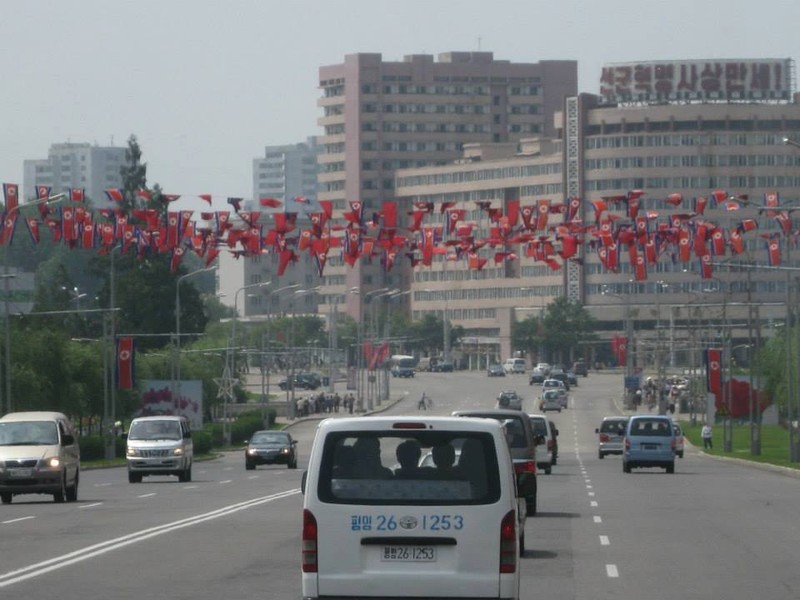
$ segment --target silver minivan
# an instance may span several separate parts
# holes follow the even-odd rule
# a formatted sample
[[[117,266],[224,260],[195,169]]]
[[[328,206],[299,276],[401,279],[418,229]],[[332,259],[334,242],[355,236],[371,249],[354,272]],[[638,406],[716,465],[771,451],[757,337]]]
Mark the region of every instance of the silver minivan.
[[[129,483],[141,483],[143,476],[160,475],[176,475],[181,482],[192,481],[193,443],[188,419],[181,416],[150,416],[135,418],[131,423],[128,431],[125,435],[128,477]]]
[[[0,420],[0,498],[3,504],[10,504],[14,495],[29,494],[51,494],[56,502],[73,502],[77,500],[80,475],[80,452],[76,434],[69,419],[63,413],[47,411],[30,411],[5,414]]]

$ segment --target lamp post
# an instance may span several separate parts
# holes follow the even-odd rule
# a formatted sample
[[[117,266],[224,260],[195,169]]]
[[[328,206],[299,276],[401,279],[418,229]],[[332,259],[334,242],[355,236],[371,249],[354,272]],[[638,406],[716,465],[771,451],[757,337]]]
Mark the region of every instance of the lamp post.
[[[300,284],[292,284],[283,286],[271,291],[268,296],[268,318],[266,346],[267,354],[269,355],[271,348],[273,302],[273,298],[278,298],[280,303],[279,296],[281,292],[297,288]],[[267,362],[263,367],[262,372],[262,396],[265,400],[269,395],[271,362]],[[262,400],[262,419],[266,425],[266,408]],[[288,406],[286,416],[289,417]]]
[[[173,401],[177,403],[181,394],[181,330],[180,326],[181,318],[180,290],[181,282],[186,279],[197,274],[210,271],[215,269],[215,267],[207,267],[184,274],[178,277],[176,281],[175,314],[175,335],[176,339],[175,344],[176,349],[174,362],[175,384],[173,387]]]
[[[9,294],[10,296],[9,279],[15,276],[9,273],[9,265],[8,260],[10,241],[10,237],[3,252],[3,271],[2,275],[4,292],[4,333],[5,363],[5,397],[7,405],[7,412],[13,412],[13,403],[11,389],[10,331]],[[18,204],[10,209],[7,209],[4,214],[4,222],[3,226],[11,220],[11,224],[12,232],[15,225],[15,213],[19,212],[23,206],[37,206],[59,201],[66,197],[66,194],[62,193],[23,204]]]
[[[363,382],[365,364],[364,347],[364,331],[363,320],[364,304],[365,300],[371,300],[372,296],[389,291],[389,288],[384,287],[379,289],[371,290],[359,295],[360,302],[359,313],[361,317],[359,321],[359,342],[357,350],[358,380],[358,394],[359,412],[364,412],[364,380]],[[367,405],[366,410],[373,410],[373,400],[367,388]]]
[[[222,380],[221,390],[223,397],[223,435],[226,444],[230,444],[231,440],[231,435],[229,419],[229,404],[232,399],[232,394],[235,369],[236,324],[238,316],[238,294],[244,290],[269,285],[270,281],[265,282],[260,282],[240,287],[235,291],[234,298],[234,314],[232,320],[232,324],[231,335],[227,349],[226,355],[225,369]]]
[[[296,387],[295,376],[295,368],[297,353],[295,338],[296,329],[295,325],[296,317],[296,302],[292,302],[291,335],[290,334],[292,346],[290,374],[289,374],[287,390],[287,417],[292,420],[296,418],[296,406],[295,391]],[[320,286],[308,289],[298,289],[294,291],[294,295],[297,299],[304,295],[319,292]]]
[[[623,285],[625,285],[625,290],[623,296],[609,292],[606,288],[600,294],[619,298],[625,300],[625,329],[626,337],[625,360],[625,383],[624,387],[625,393],[625,405],[631,406],[631,396],[629,390],[629,385],[634,372],[633,349],[635,344],[634,340],[633,325],[631,310],[631,288],[630,290],[631,279]]]

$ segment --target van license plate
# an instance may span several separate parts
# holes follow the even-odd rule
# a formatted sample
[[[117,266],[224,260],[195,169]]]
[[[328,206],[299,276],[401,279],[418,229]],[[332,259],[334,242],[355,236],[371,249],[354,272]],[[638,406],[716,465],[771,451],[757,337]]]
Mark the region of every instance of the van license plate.
[[[8,470],[8,474],[9,478],[29,478],[33,475],[33,470],[29,468],[12,468]]]
[[[387,562],[436,562],[436,550],[435,546],[384,546],[381,560]]]
[[[655,450],[659,449],[657,444],[650,444],[644,443],[646,444],[642,444],[642,449],[647,450]]]

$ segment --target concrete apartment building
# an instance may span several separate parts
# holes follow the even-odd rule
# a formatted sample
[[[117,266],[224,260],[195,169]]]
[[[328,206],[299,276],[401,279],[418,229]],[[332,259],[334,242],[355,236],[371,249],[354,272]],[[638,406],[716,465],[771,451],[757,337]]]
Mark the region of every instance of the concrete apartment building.
[[[563,97],[577,93],[577,63],[573,61],[543,61],[536,63],[516,63],[495,59],[491,52],[451,52],[438,55],[410,55],[397,62],[385,61],[380,54],[355,54],[346,56],[343,63],[319,68],[321,115],[317,123],[324,129],[318,140],[320,148],[319,198],[333,201],[334,218],[339,218],[353,200],[362,202],[367,215],[397,196],[395,177],[396,170],[450,164],[462,155],[465,144],[477,143],[496,144],[514,143],[533,136],[554,137],[554,113],[563,107]],[[325,272],[320,311],[329,314],[334,303],[357,320],[361,319],[366,296],[383,288],[407,290],[413,282],[410,267],[385,271],[380,264],[357,263],[356,267],[347,267],[339,257],[330,256]]]
[[[467,338],[461,351],[473,367],[511,355],[510,329],[513,322],[538,313],[555,298],[563,295],[584,305],[600,322],[605,345],[612,335],[624,333],[627,320],[633,321],[639,362],[686,363],[697,359],[685,355],[709,344],[722,344],[722,331],[729,330],[734,354],[746,354],[755,337],[774,335],[773,325],[784,321],[793,281],[784,270],[770,270],[766,236],[780,232],[778,223],[763,209],[765,193],[778,194],[781,206],[797,206],[800,183],[800,149],[783,143],[784,137],[800,142],[800,102],[794,91],[794,64],[790,61],[757,61],[740,61],[747,73],[776,73],[769,85],[743,76],[744,92],[723,96],[699,92],[657,98],[586,94],[566,96],[555,120],[556,134],[513,144],[465,146],[463,158],[449,164],[397,171],[395,195],[405,207],[414,202],[455,202],[477,226],[476,238],[489,231],[486,213],[478,210],[476,201],[490,201],[493,207],[505,209],[511,199],[527,207],[546,197],[556,204],[577,196],[582,199],[580,219],[588,225],[596,221],[591,200],[628,194],[632,190],[644,190],[641,203],[655,223],[669,221],[673,215],[694,211],[693,199],[721,190],[742,201],[710,203],[701,218],[729,231],[749,219],[758,222],[758,232],[747,235],[744,252],[734,257],[727,253],[712,260],[751,263],[753,268],[714,267],[712,278],[702,278],[700,260],[682,261],[671,255],[660,256],[656,264],[647,266],[647,279],[636,280],[633,265],[624,257],[613,272],[603,266],[593,243],[581,244],[579,261],[567,261],[557,272],[520,252],[518,260],[492,263],[479,271],[469,269],[465,261],[437,261],[432,267],[415,269],[409,297],[413,319],[428,313],[446,311],[452,324],[464,326]],[[796,268],[800,262],[788,249],[791,233],[782,240],[782,265]],[[706,61],[667,63],[674,72],[700,71]],[[625,208],[609,203],[608,213],[621,222],[626,220]],[[674,192],[683,195],[679,206],[667,201]]]
[[[100,208],[111,205],[104,194],[105,189],[122,187],[120,168],[125,162],[126,147],[100,146],[87,143],[63,143],[51,145],[46,159],[29,159],[23,161],[23,181],[22,196],[26,199],[36,198],[36,185],[52,186],[52,194],[63,193],[71,188],[85,188],[85,196],[93,202],[93,206]]]
[[[290,266],[282,276],[278,275],[279,256],[273,252],[254,257],[237,257],[225,252],[220,254],[220,287],[224,292],[223,303],[237,310],[240,317],[287,313],[306,314],[316,313],[319,297],[318,293],[293,294],[294,291],[314,289],[322,283],[315,264],[309,253],[298,253],[298,261]],[[270,223],[270,212],[298,212],[298,227],[308,227],[307,211],[317,200],[317,148],[314,138],[309,138],[305,143],[266,146],[263,157],[252,159],[253,201],[245,201],[243,211],[258,211],[264,213],[260,223]],[[271,198],[281,201],[282,205],[276,208],[259,205],[259,198]],[[270,282],[268,286],[259,287],[262,282]],[[274,293],[284,287],[282,292]]]

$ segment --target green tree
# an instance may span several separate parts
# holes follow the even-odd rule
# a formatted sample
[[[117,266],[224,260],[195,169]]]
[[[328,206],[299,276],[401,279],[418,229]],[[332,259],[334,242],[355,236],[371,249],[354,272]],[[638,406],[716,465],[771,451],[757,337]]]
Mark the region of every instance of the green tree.
[[[529,316],[523,320],[512,323],[511,330],[512,351],[520,351],[529,356],[538,355],[541,350],[545,340],[545,328],[543,320],[537,316]]]
[[[544,343],[554,359],[562,363],[570,361],[580,354],[582,343],[594,340],[598,337],[594,333],[595,323],[593,318],[580,303],[570,301],[564,297],[559,297],[547,306],[543,320],[544,326]]]

